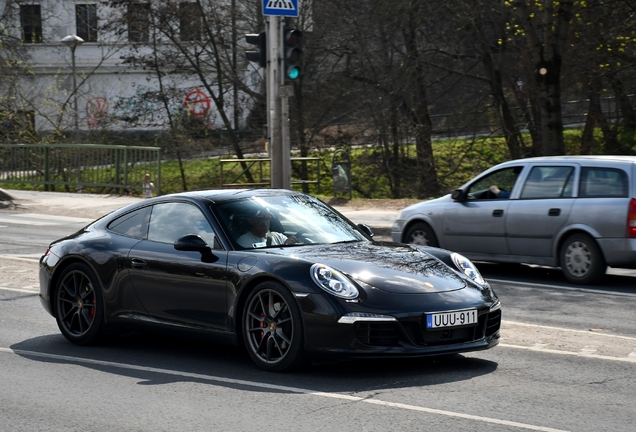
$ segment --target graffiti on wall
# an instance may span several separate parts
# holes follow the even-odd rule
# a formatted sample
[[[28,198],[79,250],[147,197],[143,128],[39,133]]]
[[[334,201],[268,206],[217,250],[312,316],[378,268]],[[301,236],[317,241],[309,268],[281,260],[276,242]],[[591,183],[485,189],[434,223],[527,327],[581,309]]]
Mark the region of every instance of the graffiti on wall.
[[[205,117],[208,113],[210,109],[211,103],[210,99],[205,93],[198,89],[192,91],[187,94],[185,99],[184,104],[190,114],[195,117]]]
[[[199,89],[175,89],[168,92],[160,92],[147,88],[139,87],[134,95],[129,97],[118,97],[113,99],[112,108],[108,99],[104,96],[97,96],[88,100],[86,106],[87,126],[91,129],[105,128],[116,125],[124,129],[139,128],[164,128],[170,126],[171,121],[178,122],[184,115],[189,115],[201,121],[204,126],[209,129],[213,128],[214,112],[211,108],[211,99],[205,92]]]
[[[86,115],[88,127],[92,130],[97,129],[103,126],[108,117],[108,110],[109,106],[108,101],[105,97],[101,96],[97,96],[88,100],[86,106]]]

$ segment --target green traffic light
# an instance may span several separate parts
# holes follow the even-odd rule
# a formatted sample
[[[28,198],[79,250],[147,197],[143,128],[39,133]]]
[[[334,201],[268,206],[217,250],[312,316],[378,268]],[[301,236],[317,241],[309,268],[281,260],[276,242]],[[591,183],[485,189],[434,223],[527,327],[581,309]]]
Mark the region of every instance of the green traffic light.
[[[300,68],[298,67],[292,67],[288,72],[288,78],[293,80],[297,79],[300,75]]]

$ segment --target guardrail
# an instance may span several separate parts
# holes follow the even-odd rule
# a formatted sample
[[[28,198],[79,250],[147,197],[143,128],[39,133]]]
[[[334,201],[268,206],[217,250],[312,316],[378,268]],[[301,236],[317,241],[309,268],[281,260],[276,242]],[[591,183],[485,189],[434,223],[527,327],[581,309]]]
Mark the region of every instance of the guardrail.
[[[222,187],[251,187],[256,186],[269,187],[271,183],[269,175],[270,171],[271,158],[258,158],[256,159],[220,159],[220,178]],[[321,174],[320,165],[323,159],[316,157],[291,157],[290,160],[292,164],[292,173],[294,170],[294,162],[316,162],[316,167],[315,178],[306,180],[291,178],[291,184],[317,184],[317,193],[320,193],[320,186]],[[237,182],[241,177],[245,176],[249,170],[254,177],[254,170],[257,175],[257,180],[253,182]],[[238,165],[239,172],[234,168],[229,172],[224,166],[231,165]],[[232,180],[225,182],[226,176],[231,176]],[[246,169],[242,168],[241,163],[246,163]],[[264,164],[267,165],[264,170]],[[255,170],[252,169],[256,166]]]
[[[88,189],[103,193],[105,189],[113,189],[115,193],[141,191],[145,174],[150,174],[155,187],[154,191],[157,196],[161,193],[161,149],[156,147],[85,144],[0,144],[0,184],[18,184],[43,185],[46,190],[54,190],[56,186],[63,186],[65,190],[81,192]]]

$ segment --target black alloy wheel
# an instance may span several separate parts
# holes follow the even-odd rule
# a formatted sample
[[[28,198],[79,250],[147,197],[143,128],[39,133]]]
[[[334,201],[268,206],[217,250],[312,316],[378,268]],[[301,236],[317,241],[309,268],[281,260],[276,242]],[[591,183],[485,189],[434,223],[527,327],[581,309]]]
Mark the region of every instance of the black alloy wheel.
[[[593,238],[585,234],[578,233],[570,236],[565,240],[561,248],[560,255],[560,265],[564,275],[571,283],[580,284],[594,284],[600,282],[607,270],[607,265],[601,251],[596,242]]]
[[[439,247],[439,244],[433,231],[429,225],[422,222],[418,222],[409,228],[405,238],[405,242],[411,244],[415,244],[434,247]]]
[[[272,281],[260,283],[248,296],[243,315],[243,334],[246,347],[250,355],[257,365],[263,369],[270,371],[280,371],[292,369],[300,365],[304,358],[302,325],[300,313],[293,297],[289,291],[279,283]]]
[[[94,274],[86,264],[80,263],[75,263],[66,268],[59,279],[55,291],[55,314],[58,326],[63,335],[70,341],[79,345],[89,344],[97,341],[103,336],[103,305],[101,292]]]

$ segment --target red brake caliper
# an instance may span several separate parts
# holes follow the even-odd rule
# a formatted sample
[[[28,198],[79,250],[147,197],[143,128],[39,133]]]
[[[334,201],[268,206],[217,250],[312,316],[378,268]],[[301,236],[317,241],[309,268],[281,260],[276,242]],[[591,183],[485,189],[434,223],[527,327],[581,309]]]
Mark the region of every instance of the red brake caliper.
[[[96,299],[94,298],[92,299],[93,303],[93,304],[90,309],[89,314],[91,322],[93,321],[95,316],[95,312],[96,308],[95,307],[96,303]]]

